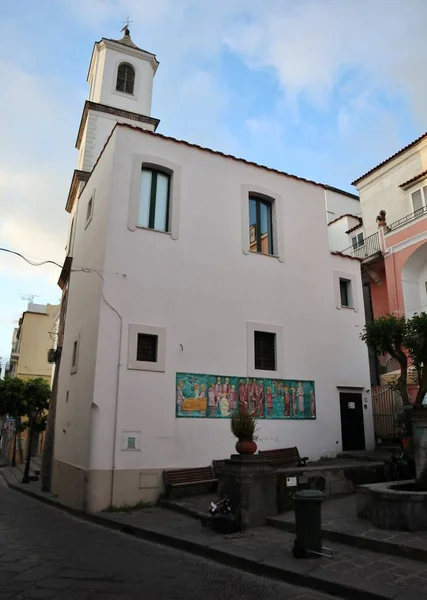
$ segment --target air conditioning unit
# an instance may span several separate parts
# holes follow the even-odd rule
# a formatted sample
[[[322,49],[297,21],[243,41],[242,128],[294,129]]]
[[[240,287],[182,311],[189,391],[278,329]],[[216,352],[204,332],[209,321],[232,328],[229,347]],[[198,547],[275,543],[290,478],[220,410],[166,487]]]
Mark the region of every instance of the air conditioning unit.
[[[52,348],[48,350],[48,354],[47,358],[48,362],[52,364],[56,362],[57,350]]]

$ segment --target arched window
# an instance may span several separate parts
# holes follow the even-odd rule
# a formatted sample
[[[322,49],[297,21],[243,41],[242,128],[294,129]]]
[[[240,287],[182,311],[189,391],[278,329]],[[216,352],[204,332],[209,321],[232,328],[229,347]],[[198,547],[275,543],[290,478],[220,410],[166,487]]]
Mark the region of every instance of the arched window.
[[[121,63],[118,68],[116,86],[116,90],[130,94],[133,94],[134,90],[135,76],[135,70],[130,64],[126,63]]]

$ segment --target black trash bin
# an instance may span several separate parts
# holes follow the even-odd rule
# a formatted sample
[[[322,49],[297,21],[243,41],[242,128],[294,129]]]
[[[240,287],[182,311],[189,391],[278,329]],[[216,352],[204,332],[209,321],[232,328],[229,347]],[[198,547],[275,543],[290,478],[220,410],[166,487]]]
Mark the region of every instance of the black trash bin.
[[[293,553],[296,558],[304,558],[322,553],[321,528],[321,505],[324,499],[324,493],[318,490],[300,490],[294,494],[295,517],[296,531],[296,539],[294,544]]]

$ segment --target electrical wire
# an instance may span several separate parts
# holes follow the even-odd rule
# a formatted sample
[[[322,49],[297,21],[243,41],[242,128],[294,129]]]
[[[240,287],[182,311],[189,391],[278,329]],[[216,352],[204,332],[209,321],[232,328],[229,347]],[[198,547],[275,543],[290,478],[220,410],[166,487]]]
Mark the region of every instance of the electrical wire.
[[[23,259],[24,260],[29,264],[32,266],[41,266],[47,264],[52,264],[57,266],[62,269],[62,265],[54,261],[50,260],[41,260],[41,262],[35,262],[26,257],[22,254],[16,251],[11,250],[6,248],[0,247],[0,251],[1,251],[16,255]]]
[[[29,257],[22,254],[16,251],[11,250],[6,248],[0,247],[0,251],[3,251],[17,256],[21,258],[31,265],[36,267],[45,265],[46,264],[52,264],[62,269],[64,266],[52,260],[46,259],[37,259],[41,262],[36,262],[29,259]],[[78,266],[70,270],[70,272],[80,272],[91,273],[93,272],[97,274],[103,279],[101,273],[110,273],[123,276],[126,274],[117,272],[101,271],[93,268],[85,267],[80,267]]]

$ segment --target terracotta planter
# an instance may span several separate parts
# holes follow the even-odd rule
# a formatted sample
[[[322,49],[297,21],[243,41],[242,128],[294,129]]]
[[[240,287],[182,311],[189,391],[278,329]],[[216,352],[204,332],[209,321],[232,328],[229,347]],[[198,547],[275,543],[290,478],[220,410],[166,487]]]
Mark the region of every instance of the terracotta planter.
[[[244,454],[251,455],[255,453],[257,449],[257,445],[254,440],[244,439],[239,439],[237,442],[235,447],[237,452],[240,454]]]

